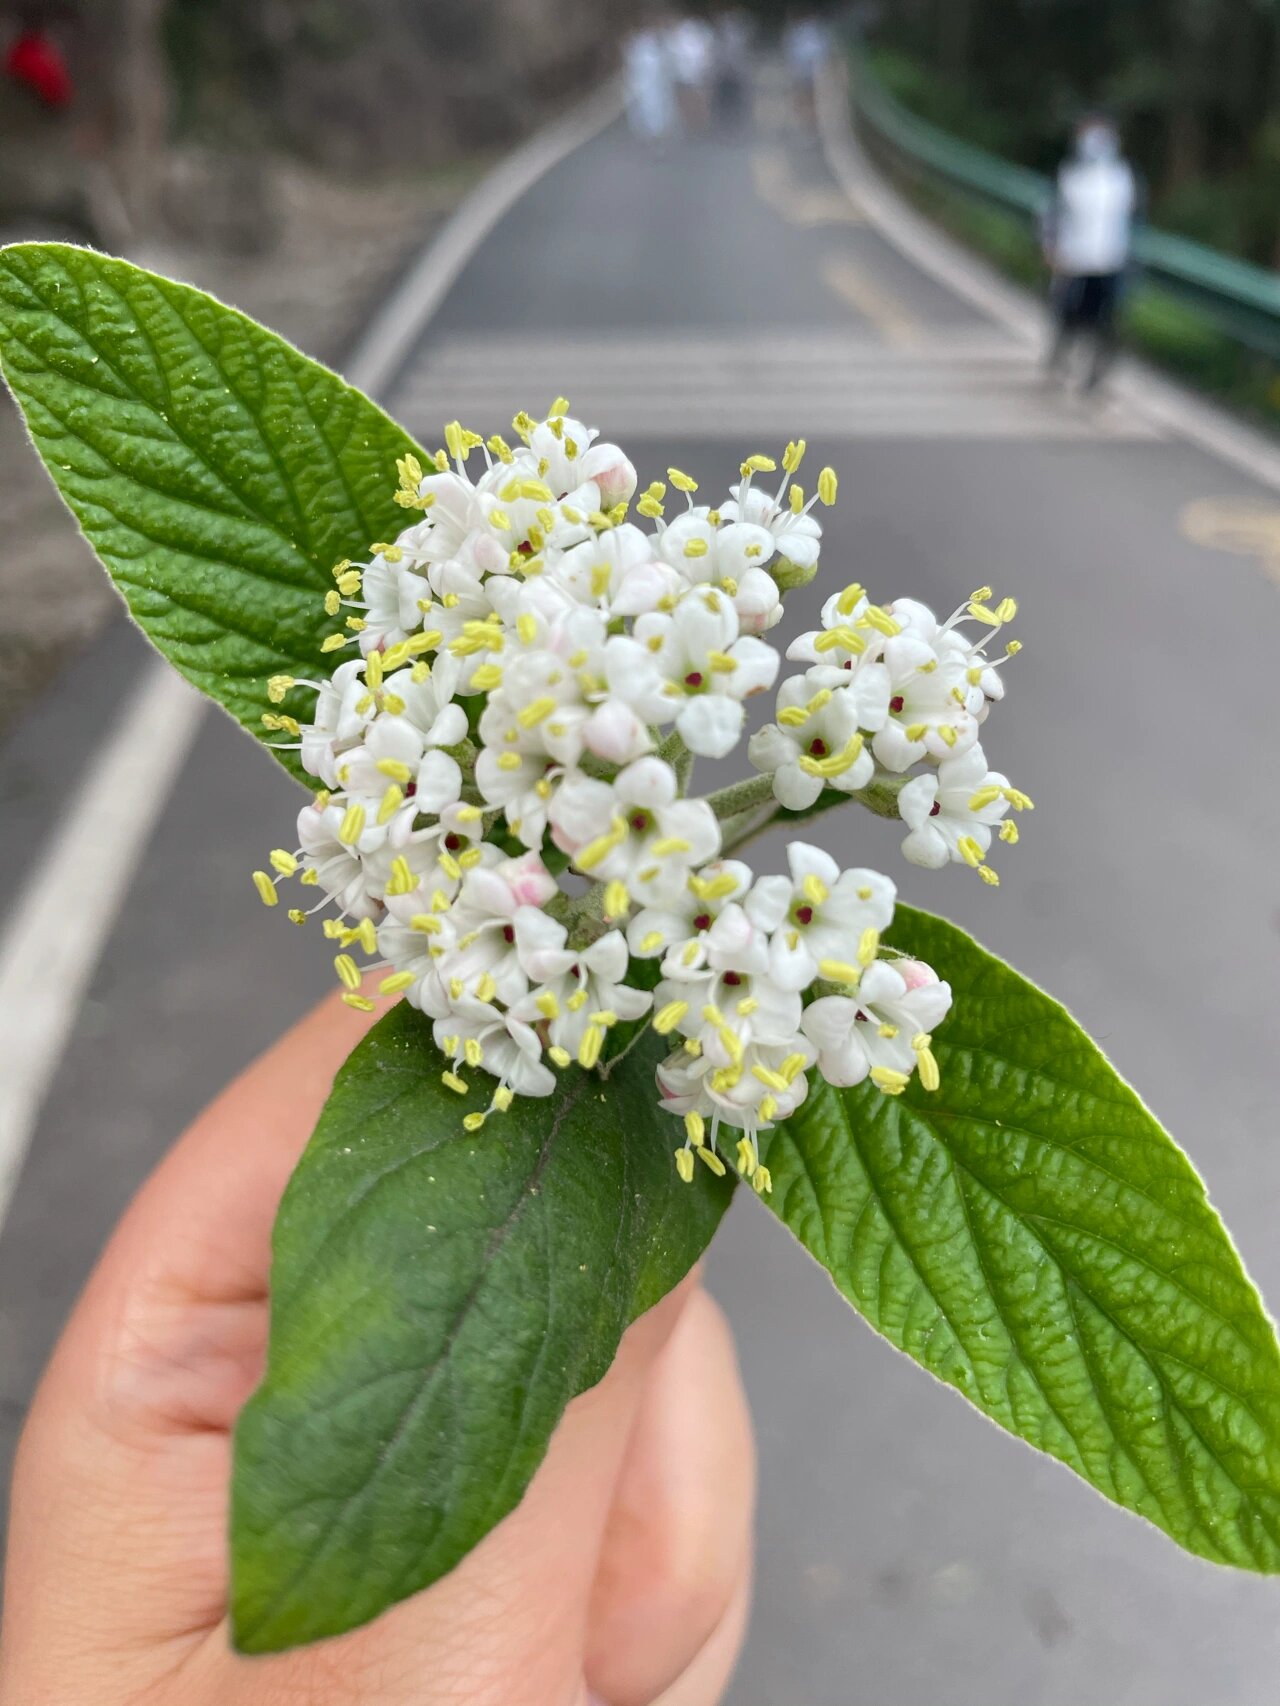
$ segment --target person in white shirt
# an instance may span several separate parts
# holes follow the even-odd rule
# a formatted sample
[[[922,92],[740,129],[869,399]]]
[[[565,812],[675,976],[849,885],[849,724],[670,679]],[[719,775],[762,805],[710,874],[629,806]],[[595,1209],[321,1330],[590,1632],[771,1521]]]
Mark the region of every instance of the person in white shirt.
[[[625,40],[622,53],[623,77],[628,123],[634,135],[651,140],[667,136],[675,129],[676,111],[672,66],[664,32],[657,27],[643,26],[632,31]]]
[[[811,126],[814,119],[817,78],[831,50],[831,38],[825,22],[814,13],[802,13],[791,18],[784,29],[782,43],[783,53],[791,79],[797,115],[801,124]]]
[[[702,17],[684,16],[670,31],[668,40],[681,116],[687,131],[696,133],[706,130],[710,115],[710,86],[715,54],[715,37],[710,25]]]
[[[1116,318],[1130,256],[1139,199],[1135,175],[1122,154],[1119,136],[1110,119],[1092,114],[1078,125],[1072,154],[1059,170],[1053,198],[1042,225],[1044,255],[1053,275],[1052,298],[1056,323],[1049,359],[1051,371],[1065,372],[1075,343],[1082,340],[1091,347],[1084,386],[1093,390],[1106,374],[1116,347]]]

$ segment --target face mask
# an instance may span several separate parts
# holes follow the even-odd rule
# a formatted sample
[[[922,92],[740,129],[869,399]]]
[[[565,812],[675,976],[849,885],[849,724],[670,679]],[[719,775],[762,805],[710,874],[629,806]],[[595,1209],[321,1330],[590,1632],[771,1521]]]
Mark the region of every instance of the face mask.
[[[1077,153],[1081,159],[1090,162],[1108,161],[1116,158],[1119,151],[1118,140],[1114,132],[1105,127],[1097,126],[1088,129],[1081,133],[1077,141]]]

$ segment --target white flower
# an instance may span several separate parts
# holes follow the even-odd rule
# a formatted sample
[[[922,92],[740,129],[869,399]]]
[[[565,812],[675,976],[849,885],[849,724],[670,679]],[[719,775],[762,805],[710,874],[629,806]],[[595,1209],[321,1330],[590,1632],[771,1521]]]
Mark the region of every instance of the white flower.
[[[717,854],[720,843],[719,824],[706,801],[678,799],[678,781],[671,765],[655,757],[644,757],[625,768],[611,785],[577,772],[567,777],[553,799],[550,814],[556,844],[571,855],[578,870],[612,887],[619,905],[609,907],[610,916],[622,916],[630,903],[662,904],[682,894],[690,871]]]
[[[813,501],[797,510],[762,490],[758,485],[751,484],[745,488],[739,485],[731,487],[732,499],[721,506],[720,513],[725,520],[751,524],[769,533],[771,545],[779,557],[801,569],[811,568],[817,563],[821,545],[821,525],[809,512],[813,506]]]
[[[538,476],[558,495],[562,495],[590,480],[598,489],[598,507],[608,508],[630,499],[636,487],[636,470],[617,445],[598,441],[598,431],[562,412],[529,427],[527,439],[528,451],[540,471]]]
[[[643,908],[628,924],[627,939],[631,952],[641,959],[664,955],[664,976],[688,975],[701,968],[705,958],[708,933],[725,907],[742,899],[754,878],[750,867],[739,860],[716,861],[688,877],[686,889],[665,906]]]
[[[412,816],[422,811],[437,814],[460,799],[463,777],[458,763],[438,747],[456,744],[467,736],[466,712],[453,700],[460,671],[457,660],[443,655],[428,674],[425,663],[389,676],[374,695],[381,708],[365,729],[363,742],[341,755],[336,762],[337,780],[349,797],[374,807],[383,823],[404,807]]]
[[[449,915],[454,940],[438,963],[439,974],[453,1001],[470,994],[482,1002],[499,1000],[508,1005],[518,1000],[528,989],[528,977],[522,962],[522,934],[526,927],[538,938],[540,909],[558,888],[535,853],[492,866],[481,866],[467,872]],[[526,920],[524,910],[533,915]]]
[[[456,804],[444,807],[439,817],[417,825],[413,812],[404,811],[390,821],[385,842],[377,852],[365,859],[371,879],[376,881],[390,910],[403,918],[430,909],[439,910],[454,897],[465,872],[478,866],[501,863],[501,850],[479,840],[483,830],[482,813],[470,805]]]
[[[867,785],[874,772],[874,762],[864,747],[856,699],[843,690],[816,685],[809,675],[791,677],[783,682],[777,697],[778,723],[764,726],[748,743],[748,759],[758,771],[773,774],[775,798],[789,810],[803,810],[812,805],[827,785],[849,794]]]
[[[930,1048],[932,1030],[945,1018],[951,1004],[951,990],[924,962],[878,960],[866,969],[855,996],[828,996],[814,1002],[804,1010],[801,1028],[816,1048],[819,1071],[830,1084],[843,1087],[858,1084],[868,1077],[885,1093],[900,1094],[918,1065],[925,1089],[937,1089],[939,1073]]]
[[[978,719],[967,707],[964,667],[950,646],[935,646],[909,630],[886,640],[882,657],[889,676],[888,718],[871,741],[875,758],[889,770],[900,773],[926,756],[938,759],[963,752],[977,740]]]
[[[546,1024],[549,1044],[588,1068],[597,1064],[607,1033],[617,1023],[637,1019],[649,1009],[652,997],[647,992],[626,985],[628,954],[625,940],[617,930],[606,933],[581,952],[564,949],[543,956],[538,968],[542,981],[511,1008],[513,1016],[532,1025]]]
[[[423,601],[430,602],[431,588],[425,577],[416,573],[402,558],[427,530],[425,524],[399,536],[390,553],[376,553],[363,571],[361,585],[365,627],[359,632],[359,645],[363,653],[402,642],[421,629]]]
[[[634,636],[648,650],[664,684],[663,690],[675,712],[676,728],[691,751],[704,756],[725,756],[740,737],[744,716],[743,699],[772,685],[781,661],[775,649],[753,636],[740,637],[736,609],[724,594],[712,588],[699,588],[686,595],[671,614],[642,615],[635,623]]]
[[[734,601],[744,631],[759,633],[774,625],[782,615],[781,594],[767,566],[774,553],[774,541],[768,529],[747,523],[724,524],[704,507],[691,507],[664,528],[658,542],[663,559],[689,585],[707,584],[720,589]]]
[[[656,1071],[663,1105],[669,1112],[687,1117],[692,1113],[715,1127],[719,1122],[753,1133],[789,1118],[807,1097],[808,1083],[804,1069],[812,1063],[817,1052],[805,1036],[785,1045],[754,1045],[751,1057],[753,1071],[726,1074],[704,1056],[692,1056],[682,1049],[673,1052]]]
[[[300,862],[306,872],[315,872],[314,882],[334,900],[342,914],[355,919],[375,916],[383,884],[365,862],[385,845],[388,829],[368,820],[362,807],[327,804],[323,808],[311,803],[300,810],[297,823]]]
[[[856,983],[860,968],[870,964],[878,950],[879,935],[892,921],[896,892],[893,882],[878,873],[863,869],[841,870],[833,858],[819,848],[794,841],[787,847],[791,878],[772,876],[759,877],[743,905],[750,920],[770,936],[769,970],[774,981],[783,989],[804,990],[818,977]]]
[[[452,1060],[455,1071],[444,1076],[451,1088],[468,1088],[456,1073],[464,1066],[481,1067],[500,1082],[490,1107],[506,1108],[511,1094],[542,1098],[553,1093],[556,1081],[554,1072],[541,1060],[542,1046],[534,1029],[490,1004],[471,998],[460,1000],[447,1016],[437,1019],[432,1032],[437,1047]],[[475,1115],[463,1120],[472,1130],[483,1121],[483,1116]]]
[[[985,873],[984,859],[991,845],[993,829],[1007,815],[1011,801],[1030,803],[1025,796],[1010,788],[1006,776],[988,769],[982,746],[975,744],[960,756],[944,759],[935,771],[912,778],[898,793],[898,810],[910,830],[901,847],[909,862],[935,870],[951,861],[962,862]],[[1017,839],[1013,824],[1000,832],[1005,840]]]
[[[366,725],[377,709],[364,681],[363,660],[352,658],[339,665],[330,679],[319,686],[312,724],[303,724],[300,733],[300,756],[303,768],[330,789],[338,788],[337,755],[360,741]]]
[[[652,539],[637,527],[629,523],[606,529],[573,546],[548,565],[534,583],[542,582],[560,587],[573,602],[621,614],[634,614],[643,609],[655,608],[662,597],[672,595],[679,581],[657,561]]]

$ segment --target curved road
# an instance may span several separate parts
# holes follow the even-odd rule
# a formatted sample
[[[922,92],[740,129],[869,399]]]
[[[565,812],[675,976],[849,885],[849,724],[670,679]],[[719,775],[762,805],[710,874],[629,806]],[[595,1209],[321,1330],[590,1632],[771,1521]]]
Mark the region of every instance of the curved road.
[[[458,279],[388,400],[431,443],[454,412],[490,431],[559,392],[634,451],[644,481],[675,461],[717,489],[745,454],[801,434],[843,477],[823,560],[828,588],[856,575],[883,598],[907,592],[948,610],[982,581],[1020,597],[1024,646],[987,747],[1039,806],[992,891],[958,867],[936,875],[903,867],[892,827],[852,813],[821,825],[831,850],[893,871],[906,898],[948,913],[1067,1001],[1192,1150],[1263,1291],[1280,1300],[1280,1146],[1275,1133],[1279,817],[1273,675],[1280,648],[1280,590],[1255,561],[1201,550],[1178,527],[1189,501],[1268,494],[1123,403],[1092,410],[1044,388],[1025,348],[898,253],[838,190],[813,139],[791,128],[780,93],[763,87],[751,131],[644,148],[616,127],[560,163],[499,223]],[[1278,1588],[1202,1565],[1097,1499],[1063,1469],[1020,1449],[878,1341],[746,1196],[713,1251],[710,1279],[734,1320],[758,1421],[763,1477],[756,1612],[733,1706],[1263,1706],[1280,1679]],[[320,938],[264,919],[247,876],[297,805],[291,785],[222,719],[207,715],[133,881],[49,1097],[0,1242],[0,1401],[9,1445],[48,1347],[111,1222],[176,1130],[226,1078],[329,985],[329,956]],[[65,791],[86,766],[85,730],[108,726],[136,676],[143,647],[120,621],[0,753],[0,845],[13,893]],[[822,581],[789,605],[788,624],[804,625],[825,595]]]

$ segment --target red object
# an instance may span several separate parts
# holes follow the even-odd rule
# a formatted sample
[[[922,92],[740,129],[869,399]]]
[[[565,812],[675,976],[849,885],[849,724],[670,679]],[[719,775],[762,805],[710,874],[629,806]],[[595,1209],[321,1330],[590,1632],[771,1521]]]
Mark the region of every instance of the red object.
[[[30,89],[43,104],[53,109],[68,106],[73,99],[74,89],[66,63],[58,46],[50,37],[38,30],[28,30],[19,35],[10,48],[5,61],[5,71],[8,77]]]

